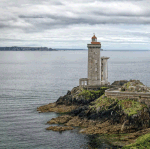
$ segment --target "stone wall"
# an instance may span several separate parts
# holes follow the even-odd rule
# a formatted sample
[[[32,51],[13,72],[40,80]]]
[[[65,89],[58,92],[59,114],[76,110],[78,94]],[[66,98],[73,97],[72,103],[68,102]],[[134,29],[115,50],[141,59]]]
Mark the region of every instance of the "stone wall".
[[[105,91],[105,97],[106,95],[109,99],[110,98],[121,100],[126,99],[130,98],[128,99],[133,99],[138,101],[140,102],[144,102],[149,108],[150,106],[150,93],[136,92],[121,92],[116,90],[110,89],[109,89]]]

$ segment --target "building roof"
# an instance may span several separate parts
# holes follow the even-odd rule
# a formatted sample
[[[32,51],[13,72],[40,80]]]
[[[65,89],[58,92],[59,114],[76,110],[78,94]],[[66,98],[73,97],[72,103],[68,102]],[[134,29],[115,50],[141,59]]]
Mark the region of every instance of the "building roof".
[[[95,33],[92,38],[92,40],[91,44],[93,44],[98,45],[102,43],[98,42],[97,41],[97,36],[96,38]],[[93,39],[94,39],[94,40],[93,41]]]
[[[92,38],[93,39],[97,39],[97,36],[96,38],[95,33]]]

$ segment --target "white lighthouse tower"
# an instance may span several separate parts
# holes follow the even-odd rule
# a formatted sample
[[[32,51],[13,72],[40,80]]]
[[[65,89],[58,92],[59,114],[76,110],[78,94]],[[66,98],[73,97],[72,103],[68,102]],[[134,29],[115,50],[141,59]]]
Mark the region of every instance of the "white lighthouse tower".
[[[92,88],[92,87],[96,88],[94,87],[99,87],[103,85],[107,85],[109,84],[108,79],[108,68],[107,59],[108,61],[109,57],[104,57],[100,58],[101,43],[99,42],[97,42],[97,38],[94,33],[92,39],[91,44],[87,44],[88,50],[88,78],[81,78],[79,81],[80,88],[81,87]]]
[[[97,37],[94,35],[92,38],[91,44],[89,44],[87,45],[88,49],[88,85],[95,86],[96,84],[96,86],[101,84],[100,79],[100,53],[101,43],[99,42],[97,42]]]

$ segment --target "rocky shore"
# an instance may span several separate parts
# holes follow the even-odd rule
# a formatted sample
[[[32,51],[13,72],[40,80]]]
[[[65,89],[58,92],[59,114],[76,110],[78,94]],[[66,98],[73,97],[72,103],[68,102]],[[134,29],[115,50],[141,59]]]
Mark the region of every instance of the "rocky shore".
[[[40,112],[51,112],[64,113],[60,117],[54,118],[47,122],[49,124],[57,124],[57,126],[51,126],[47,128],[47,130],[60,131],[71,130],[76,127],[80,127],[80,133],[99,135],[100,138],[108,139],[109,142],[114,145],[123,146],[136,142],[136,140],[139,136],[144,135],[150,132],[150,127],[149,107],[144,103],[139,102],[132,99],[128,99],[120,100],[108,98],[104,95],[105,91],[109,87],[102,87],[98,89],[92,90],[87,90],[79,87],[75,87],[70,91],[68,91],[66,95],[60,97],[55,103],[51,103],[47,105],[36,108]],[[141,91],[148,90],[143,84],[139,85],[139,81],[128,81],[122,80],[124,81],[116,81],[116,88],[122,86],[122,90],[126,90],[126,88],[132,90],[136,91],[136,88]],[[139,87],[135,87],[132,85],[136,85],[137,83]],[[133,89],[129,86],[131,84]],[[140,85],[141,85],[142,89],[140,89]],[[114,81],[113,85],[115,84]]]

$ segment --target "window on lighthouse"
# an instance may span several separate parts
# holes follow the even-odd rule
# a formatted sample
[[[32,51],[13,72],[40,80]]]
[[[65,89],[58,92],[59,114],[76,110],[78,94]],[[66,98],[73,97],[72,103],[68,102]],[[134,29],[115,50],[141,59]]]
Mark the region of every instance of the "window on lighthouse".
[[[92,42],[97,42],[97,40],[98,39],[94,38],[93,37]]]

